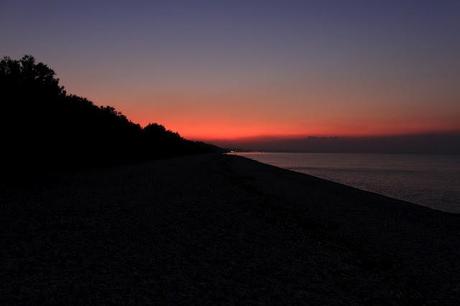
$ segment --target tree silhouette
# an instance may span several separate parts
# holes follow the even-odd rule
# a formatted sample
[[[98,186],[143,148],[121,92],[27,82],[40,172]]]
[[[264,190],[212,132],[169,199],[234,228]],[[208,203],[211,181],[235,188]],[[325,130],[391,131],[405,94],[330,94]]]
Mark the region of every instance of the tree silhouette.
[[[167,130],[159,124],[149,124],[144,128],[132,122],[121,113],[111,106],[97,106],[87,99],[67,93],[52,69],[42,63],[37,63],[32,56],[27,55],[18,60],[5,57],[0,61],[0,105],[1,109],[0,132],[4,158],[2,163],[8,165],[23,164],[47,167],[77,167],[167,157],[181,155],[221,151],[216,146],[185,140],[178,134]]]

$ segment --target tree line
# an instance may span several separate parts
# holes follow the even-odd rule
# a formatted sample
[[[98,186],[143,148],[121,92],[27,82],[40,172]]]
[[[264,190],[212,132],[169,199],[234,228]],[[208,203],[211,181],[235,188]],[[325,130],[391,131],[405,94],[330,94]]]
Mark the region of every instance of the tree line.
[[[218,147],[200,142],[186,140],[176,133],[165,129],[162,125],[151,123],[144,127],[131,121],[121,113],[111,106],[98,106],[86,99],[66,92],[51,68],[41,62],[37,63],[32,56],[27,55],[17,60],[5,56],[0,62],[0,130],[2,157],[0,163],[12,167],[24,165],[32,165],[46,167],[75,167],[110,164],[124,162],[163,158],[182,155],[223,151]]]

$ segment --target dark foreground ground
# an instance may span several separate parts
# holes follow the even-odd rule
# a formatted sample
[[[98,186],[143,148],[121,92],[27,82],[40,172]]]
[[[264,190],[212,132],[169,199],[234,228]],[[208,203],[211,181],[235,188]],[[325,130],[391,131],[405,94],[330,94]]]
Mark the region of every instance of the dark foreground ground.
[[[183,158],[62,175],[50,175],[41,179],[24,179],[2,184],[0,188],[0,305],[79,304],[171,304],[231,304],[388,305],[458,305],[460,298],[460,216],[439,212],[308,176],[276,168],[235,156],[210,155]]]

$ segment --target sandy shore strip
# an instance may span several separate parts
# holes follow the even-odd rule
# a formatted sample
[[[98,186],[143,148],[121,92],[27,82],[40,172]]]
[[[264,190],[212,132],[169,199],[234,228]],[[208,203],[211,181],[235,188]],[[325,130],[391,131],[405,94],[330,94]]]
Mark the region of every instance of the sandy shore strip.
[[[21,185],[4,183],[0,186],[0,305],[32,304],[198,304],[248,304],[373,305],[430,304],[455,305],[460,299],[460,215],[449,214],[256,162],[242,157],[215,154],[180,158],[102,169],[88,170],[77,173],[48,175],[45,179],[27,182]]]

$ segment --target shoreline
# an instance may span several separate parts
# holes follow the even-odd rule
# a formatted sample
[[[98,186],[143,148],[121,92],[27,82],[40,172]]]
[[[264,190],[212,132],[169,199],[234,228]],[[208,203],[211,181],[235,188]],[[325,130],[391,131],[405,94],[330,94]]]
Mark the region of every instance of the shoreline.
[[[1,208],[0,221],[4,228],[1,243],[2,280],[0,303],[5,304],[27,304],[53,300],[64,304],[103,303],[114,301],[123,304],[129,303],[262,303],[277,302],[291,304],[311,301],[323,304],[381,303],[390,304],[454,304],[460,300],[460,236],[460,216],[421,206],[233,155],[210,154],[169,159],[63,175],[57,174],[47,182],[39,182],[0,193]]]
[[[442,211],[459,214],[460,192],[459,186],[460,182],[458,172],[460,164],[460,156],[421,155],[411,158],[405,154],[392,155],[384,154],[314,153],[236,153],[235,155],[245,157],[292,171],[303,173],[363,190]]]

